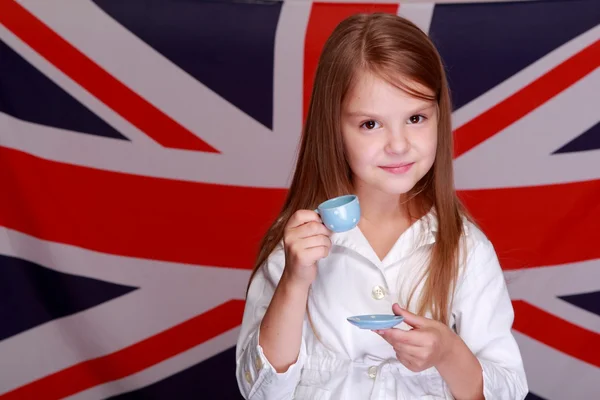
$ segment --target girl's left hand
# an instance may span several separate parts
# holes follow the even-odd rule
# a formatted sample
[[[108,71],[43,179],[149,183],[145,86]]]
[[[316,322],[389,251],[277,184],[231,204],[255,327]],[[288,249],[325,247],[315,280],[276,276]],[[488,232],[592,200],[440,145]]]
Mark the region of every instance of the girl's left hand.
[[[397,358],[405,367],[414,372],[420,372],[437,365],[448,357],[451,352],[458,337],[448,326],[438,321],[415,315],[406,310],[400,308],[399,304],[394,304],[392,308],[395,315],[400,315],[404,317],[404,322],[413,327],[413,329],[408,331],[397,329],[376,330],[375,332],[392,345],[396,353]]]

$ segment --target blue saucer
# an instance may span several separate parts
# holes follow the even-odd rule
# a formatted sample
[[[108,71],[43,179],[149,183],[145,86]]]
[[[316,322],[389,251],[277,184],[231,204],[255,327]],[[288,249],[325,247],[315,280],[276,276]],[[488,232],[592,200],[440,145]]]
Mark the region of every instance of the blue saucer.
[[[362,329],[376,330],[379,329],[388,329],[400,324],[404,319],[405,317],[388,314],[372,314],[370,315],[361,315],[349,317],[347,319],[350,323]]]

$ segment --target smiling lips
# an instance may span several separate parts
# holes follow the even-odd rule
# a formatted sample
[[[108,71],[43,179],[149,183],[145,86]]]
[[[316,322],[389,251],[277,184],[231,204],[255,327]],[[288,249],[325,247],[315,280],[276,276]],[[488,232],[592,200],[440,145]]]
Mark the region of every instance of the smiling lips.
[[[394,174],[401,174],[405,173],[410,170],[410,168],[414,165],[414,161],[410,163],[406,163],[392,164],[384,166],[380,166],[380,168],[387,172]]]

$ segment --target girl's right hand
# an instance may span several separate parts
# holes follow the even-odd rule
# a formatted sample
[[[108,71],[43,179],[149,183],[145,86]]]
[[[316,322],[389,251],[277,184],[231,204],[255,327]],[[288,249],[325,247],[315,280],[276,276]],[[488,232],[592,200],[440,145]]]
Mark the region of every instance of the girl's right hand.
[[[286,262],[285,263],[284,275],[290,283],[299,284],[308,287],[312,283],[316,276],[317,271],[316,262],[328,255],[332,244],[330,237],[333,232],[326,228],[322,222],[320,217],[316,212],[309,210],[298,210],[292,216],[284,229],[284,234],[283,238]]]

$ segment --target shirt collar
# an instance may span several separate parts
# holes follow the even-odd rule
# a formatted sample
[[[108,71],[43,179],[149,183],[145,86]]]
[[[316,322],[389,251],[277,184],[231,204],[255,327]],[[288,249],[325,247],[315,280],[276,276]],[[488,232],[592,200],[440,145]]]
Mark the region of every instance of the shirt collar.
[[[381,268],[388,266],[407,256],[422,246],[430,245],[435,243],[438,227],[438,221],[433,207],[428,213],[415,222],[404,232],[400,236],[383,260],[380,260],[364,235],[358,226],[349,231],[340,233],[334,233],[331,238],[333,244],[342,247],[349,249],[370,261],[375,265]]]

